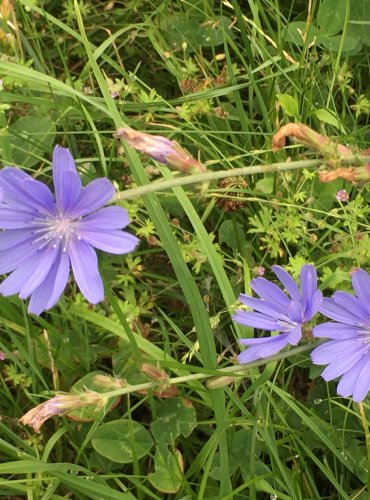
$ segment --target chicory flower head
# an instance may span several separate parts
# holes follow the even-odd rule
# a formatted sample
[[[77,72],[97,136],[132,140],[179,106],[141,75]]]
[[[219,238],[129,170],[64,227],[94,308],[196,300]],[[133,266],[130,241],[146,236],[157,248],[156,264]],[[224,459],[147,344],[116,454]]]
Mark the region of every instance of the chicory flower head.
[[[294,345],[298,344],[302,335],[301,330],[302,324],[308,321],[315,315],[319,308],[322,300],[322,294],[317,288],[317,276],[315,268],[311,265],[304,265],[300,272],[300,290],[288,272],[279,266],[272,266],[272,269],[288,293],[290,298],[275,284],[261,277],[252,280],[250,285],[253,291],[259,295],[259,299],[242,294],[239,298],[243,304],[252,308],[257,312],[238,310],[232,319],[243,325],[264,330],[280,332],[280,335],[264,338],[245,338],[239,339],[240,345],[251,346],[238,355],[239,363],[247,363],[273,355],[289,344]]]
[[[71,267],[80,290],[90,303],[97,303],[103,299],[104,292],[102,279],[99,273],[97,256],[93,247],[113,254],[124,254],[134,250],[139,241],[135,236],[120,230],[129,224],[128,213],[122,208],[117,206],[101,207],[112,199],[115,191],[113,185],[105,178],[95,179],[83,188],[75,166],[74,160],[68,149],[56,146],[53,153],[53,177],[55,192],[55,198],[47,186],[19,169],[10,167],[0,170],[0,190],[3,194],[0,205],[0,274],[11,273],[0,285],[0,293],[5,296],[19,293],[19,297],[23,299],[31,296],[28,311],[37,315],[56,304],[66,285]]]
[[[336,392],[343,397],[352,397],[355,402],[360,402],[365,398],[370,389],[370,276],[365,270],[358,270],[352,274],[352,285],[356,296],[341,291],[335,292],[332,298],[324,298],[319,311],[334,321],[323,323],[313,328],[313,336],[332,339],[312,350],[311,356],[314,363],[320,365],[328,365],[321,374],[327,382],[341,376]]]

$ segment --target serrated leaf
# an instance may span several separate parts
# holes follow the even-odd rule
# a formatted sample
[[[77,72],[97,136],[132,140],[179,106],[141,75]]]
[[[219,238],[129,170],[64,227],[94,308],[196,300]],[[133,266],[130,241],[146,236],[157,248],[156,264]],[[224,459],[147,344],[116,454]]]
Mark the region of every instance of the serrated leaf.
[[[9,140],[14,161],[18,165],[26,168],[30,168],[39,162],[40,158],[45,152],[50,150],[55,139],[56,131],[55,125],[52,119],[48,116],[30,115],[19,119],[9,127],[9,131],[10,135]]]
[[[330,36],[338,34],[343,29],[345,21],[346,13],[346,6],[347,0],[324,0],[321,4],[318,10],[317,17],[317,22],[319,26],[326,35]]]
[[[288,94],[276,94],[276,96],[285,114],[292,117],[299,118],[299,109],[297,100],[293,97]]]
[[[187,399],[176,397],[158,403],[156,408],[157,414],[157,418],[151,425],[151,430],[154,437],[158,443],[165,442],[172,442],[180,435],[186,437],[191,434],[196,424],[196,415],[195,410],[191,402]]]
[[[121,419],[121,420],[112,421],[102,425],[94,432],[92,439],[92,444],[95,450],[106,458],[119,463],[132,463],[134,455],[138,460],[146,455],[150,450],[153,444],[153,440],[150,434],[144,426],[134,421]]]
[[[148,478],[150,482],[155,488],[164,493],[176,493],[181,486],[183,477],[183,462],[181,453],[177,450],[173,453],[169,451],[167,444],[163,443],[158,445],[156,451],[154,459],[155,472],[148,475]]]

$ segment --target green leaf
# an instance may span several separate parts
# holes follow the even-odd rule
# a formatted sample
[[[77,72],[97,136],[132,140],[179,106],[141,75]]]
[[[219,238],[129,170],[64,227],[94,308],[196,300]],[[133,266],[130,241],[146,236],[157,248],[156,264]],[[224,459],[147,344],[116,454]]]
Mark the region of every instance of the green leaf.
[[[336,201],[335,195],[337,191],[343,188],[344,181],[341,179],[336,179],[329,183],[323,183],[318,180],[320,179],[314,179],[313,192],[315,197],[315,201],[312,207],[321,211],[330,211]],[[317,212],[315,217],[325,217],[327,214]]]
[[[366,470],[367,466],[366,452],[366,448],[358,439],[353,439],[348,447],[347,445],[344,452],[347,459],[349,468],[351,469],[353,473],[361,482],[366,483],[368,474]]]
[[[276,96],[285,114],[292,117],[299,119],[299,109],[297,100],[293,97],[287,94],[276,94]]]
[[[320,34],[320,32],[316,26],[312,25],[309,26],[309,30],[307,36],[305,36],[307,26],[305,21],[296,21],[289,24],[287,30],[287,36],[286,40],[289,42],[301,47],[305,45],[310,45]]]
[[[56,131],[54,123],[50,117],[37,115],[31,115],[18,119],[14,124],[9,127],[9,139],[13,157],[15,164],[27,168],[31,167],[38,163],[44,152],[49,152],[55,139]]]
[[[195,410],[191,402],[187,399],[176,397],[160,402],[157,406],[157,418],[151,425],[151,430],[154,437],[158,443],[165,442],[172,442],[181,434],[185,437],[191,434],[196,424],[196,415]]]
[[[95,450],[106,458],[119,463],[131,463],[135,457],[139,459],[146,455],[150,450],[153,444],[153,440],[150,434],[143,425],[131,420],[120,419],[101,425],[94,433],[92,439],[92,444]]]
[[[183,463],[181,453],[177,450],[173,453],[169,451],[167,444],[163,443],[157,446],[154,460],[155,472],[147,476],[151,484],[158,490],[164,493],[175,493],[180,489],[183,478]]]
[[[230,27],[231,21],[228,17],[222,16],[216,16],[210,20],[205,20],[201,22],[197,19],[192,18],[182,15],[178,15],[170,19],[166,19],[166,26],[164,29],[167,40],[172,49],[179,49],[186,50],[188,53],[198,51],[200,47],[212,47],[220,45],[224,42],[226,34],[231,38],[232,34]]]
[[[251,458],[250,455],[245,453],[245,450],[248,450],[252,448],[253,440],[253,431],[250,429],[242,429],[233,433],[229,447],[230,458],[229,465],[229,472],[230,476],[234,474],[238,468],[243,465],[247,468],[249,467]],[[220,460],[219,451],[215,455],[213,464],[209,475],[214,479],[218,480],[220,476]],[[255,459],[261,454],[261,447],[257,440],[255,451]]]
[[[357,49],[359,43],[359,39],[354,37],[345,36],[345,37],[342,43],[343,35],[330,36],[332,37],[320,36],[317,40],[318,44],[334,52],[339,52],[340,48],[344,51],[352,51]]]
[[[321,108],[319,109],[314,111],[314,113],[313,113],[319,120],[331,125],[338,129],[342,132],[345,133],[345,131],[342,125],[339,121],[336,116],[335,116],[329,111],[325,109]]]
[[[241,224],[237,222],[230,220],[225,220],[221,225],[219,229],[219,239],[220,243],[224,243],[231,248],[235,253],[239,251],[244,248],[247,243],[245,234],[245,230]]]
[[[324,0],[321,4],[318,11],[317,16],[317,22],[320,27],[325,34],[329,36],[334,35],[338,33],[343,29],[345,21],[346,13],[346,6],[347,0]]]
[[[350,0],[350,17],[347,28],[346,35],[352,37],[359,39],[365,46],[370,46],[370,32],[369,28],[370,20],[370,0]]]
[[[270,175],[265,175],[263,178],[256,182],[255,186],[255,190],[256,192],[260,192],[265,194],[269,194],[273,193],[274,185],[274,176]]]

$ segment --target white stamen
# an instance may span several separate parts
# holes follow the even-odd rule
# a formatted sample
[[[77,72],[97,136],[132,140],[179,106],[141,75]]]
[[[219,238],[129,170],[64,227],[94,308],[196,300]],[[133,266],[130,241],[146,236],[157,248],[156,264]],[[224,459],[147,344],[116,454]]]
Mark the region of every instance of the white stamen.
[[[61,242],[62,244],[62,251],[66,253],[69,241],[71,237],[76,237],[81,241],[81,237],[78,233],[78,222],[82,217],[73,217],[69,215],[59,213],[54,216],[46,215],[42,217],[35,217],[31,223],[38,228],[32,232],[36,235],[40,235],[32,243],[41,245],[37,248],[40,250],[52,242],[52,248],[57,248]]]

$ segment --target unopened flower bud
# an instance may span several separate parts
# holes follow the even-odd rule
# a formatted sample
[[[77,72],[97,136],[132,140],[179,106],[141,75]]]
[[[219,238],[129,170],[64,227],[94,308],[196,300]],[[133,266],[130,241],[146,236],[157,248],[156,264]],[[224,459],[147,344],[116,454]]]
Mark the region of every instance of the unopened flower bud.
[[[145,374],[147,376],[153,380],[158,381],[166,381],[168,378],[168,376],[164,371],[149,363],[143,363],[140,368],[141,373]]]
[[[95,375],[93,378],[93,382],[101,387],[112,389],[118,389],[123,388],[128,386],[128,383],[122,379],[119,378],[102,375]]]
[[[217,377],[210,379],[207,383],[207,387],[210,389],[214,389],[223,387],[229,385],[235,381],[235,377],[233,376],[220,376],[222,377]]]
[[[206,168],[179,145],[176,141],[172,141],[165,137],[139,132],[127,127],[123,128],[119,128],[115,133],[115,137],[125,139],[131,147],[150,156],[156,160],[182,172],[189,173],[202,173],[206,172]]]

